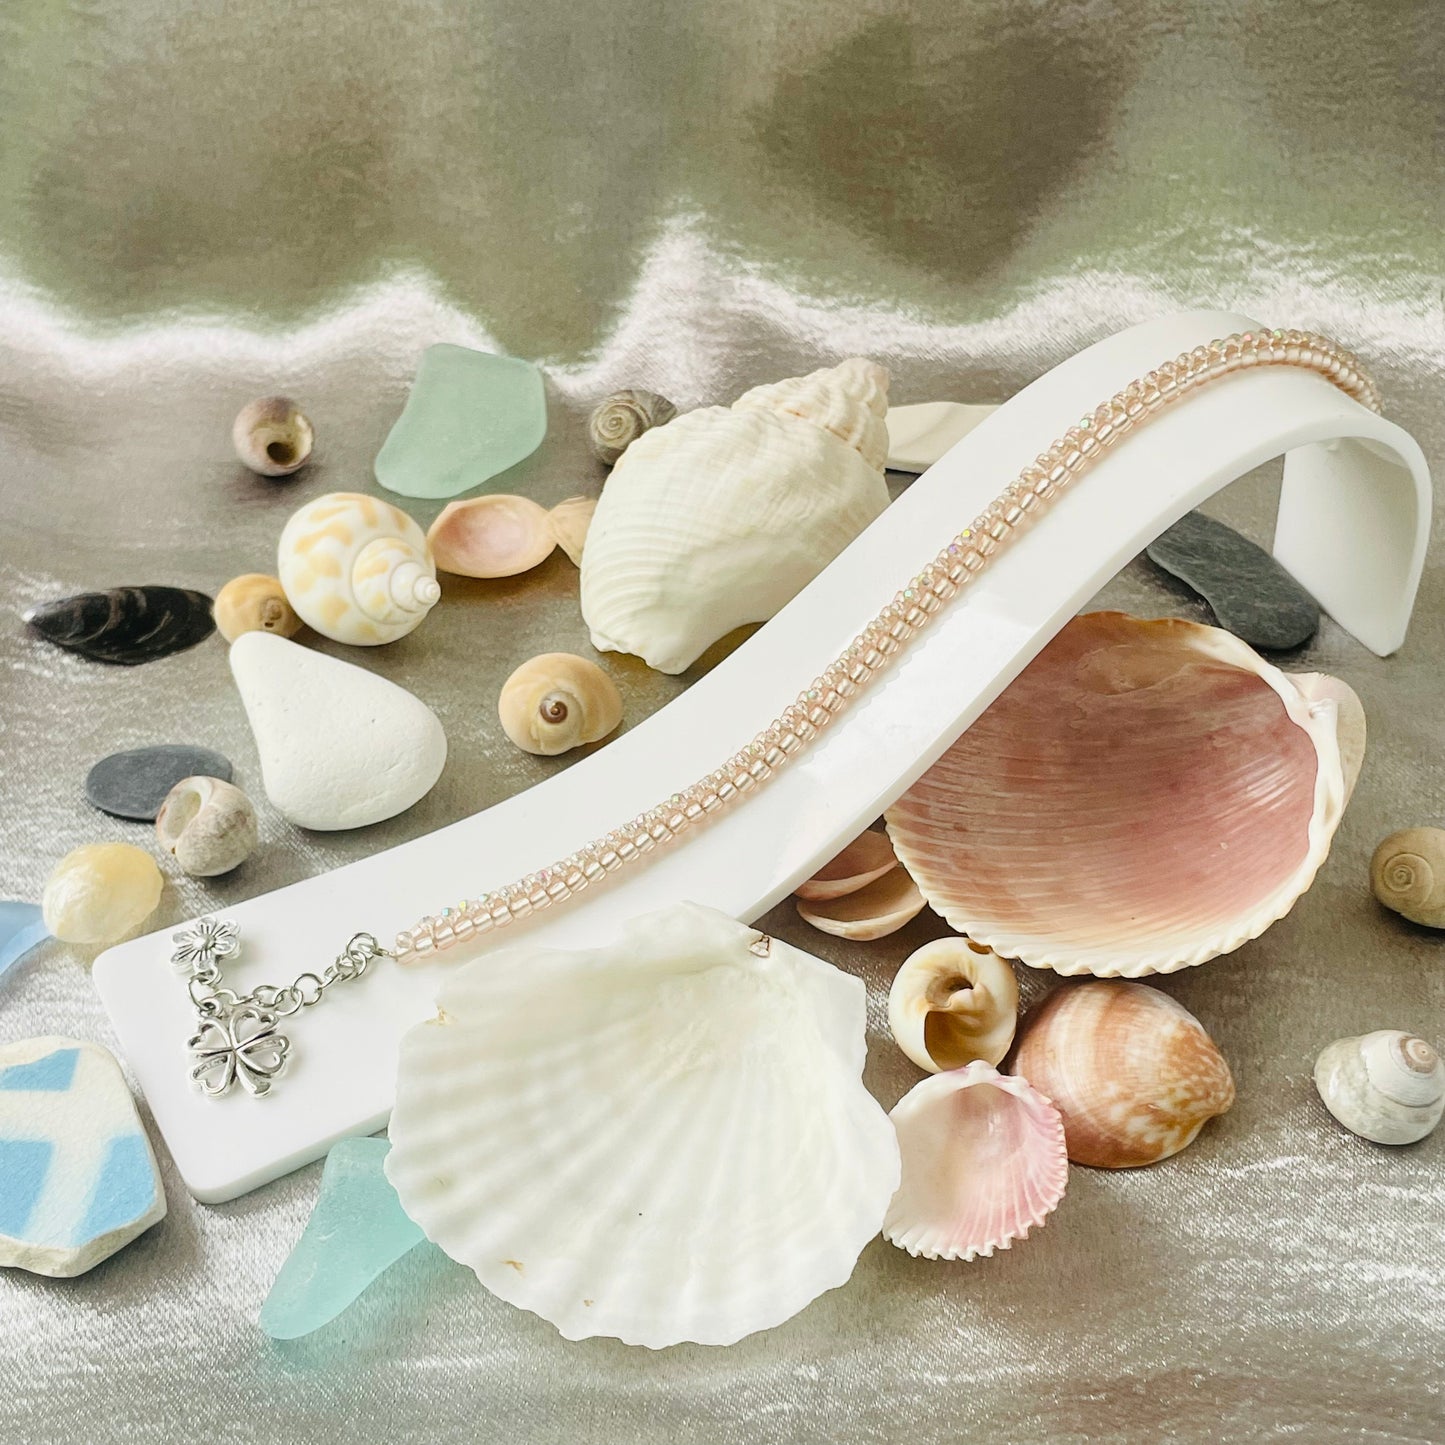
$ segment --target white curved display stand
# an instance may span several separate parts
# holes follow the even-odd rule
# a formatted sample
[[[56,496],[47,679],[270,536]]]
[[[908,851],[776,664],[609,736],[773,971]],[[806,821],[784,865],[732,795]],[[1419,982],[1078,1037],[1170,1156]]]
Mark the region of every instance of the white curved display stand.
[[[109,949],[93,973],[122,1045],[187,1186],[202,1201],[227,1200],[320,1156],[340,1137],[380,1130],[389,1113],[399,1038],[430,1013],[440,970],[515,941],[589,945],[613,933],[620,920],[685,897],[750,920],[760,915],[873,820],[939,756],[1095,591],[1169,524],[1251,468],[1288,452],[1274,552],[1340,624],[1378,654],[1393,651],[1404,638],[1429,536],[1430,490],[1425,460],[1413,439],[1312,373],[1280,367],[1240,371],[1165,411],[1107,455],[923,631],[892,668],[809,749],[755,795],[680,843],[571,902],[417,970],[387,963],[290,1021],[293,1061],[271,1097],[206,1099],[188,1086],[185,1044],[195,1025],[185,986],[169,966],[170,930]],[[1245,316],[1199,311],[1144,324],[1092,346],[1032,384],[961,441],[767,626],[662,711],[542,785],[427,837],[224,911],[240,925],[245,952],[227,980],[243,990],[326,964],[358,929],[385,940],[419,916],[548,864],[707,773],[770,722],[900,587],[1052,440],[1130,381],[1201,343],[1258,325]]]

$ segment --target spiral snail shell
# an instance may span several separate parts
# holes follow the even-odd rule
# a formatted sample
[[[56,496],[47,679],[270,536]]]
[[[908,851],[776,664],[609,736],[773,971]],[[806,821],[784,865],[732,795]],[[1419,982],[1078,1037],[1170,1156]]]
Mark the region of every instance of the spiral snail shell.
[[[314,431],[310,422],[291,398],[271,396],[254,400],[241,410],[233,423],[232,438],[238,459],[250,470],[262,476],[281,477],[294,473],[309,459],[314,445]]]
[[[1377,899],[1386,906],[1412,922],[1434,928],[1445,928],[1445,830],[1428,827],[1413,827],[1390,834],[1376,848],[1370,864],[1372,889]]]
[[[246,631],[268,631],[284,637],[293,636],[301,627],[301,622],[287,598],[278,578],[253,573],[240,576],[227,583],[216,596],[214,607],[214,618],[217,629],[228,642],[233,642]]]
[[[509,738],[524,751],[549,757],[606,737],[622,722],[622,700],[614,683],[600,667],[586,659],[567,653],[550,653],[534,657],[514,671],[502,687],[498,705],[500,720]]]
[[[888,1004],[889,1028],[900,1048],[915,1064],[931,1073],[960,1068],[976,1060],[997,1066],[1007,1053],[1015,1035],[1018,1011],[1018,985],[1011,966],[988,949],[958,935],[937,940],[914,952],[899,969],[890,990]]]
[[[678,414],[676,406],[666,398],[654,392],[637,389],[624,389],[605,398],[591,413],[588,423],[588,441],[593,454],[606,465],[613,465],[631,443],[648,430],[666,423]]]
[[[293,514],[283,530],[278,549],[278,576],[287,598],[304,623],[335,641],[359,645],[377,645],[394,641],[415,629],[441,595],[426,537],[413,520],[391,504],[360,493],[330,493],[311,502]]]
[[[1380,1030],[1361,1036],[1337,1040],[1322,1051],[1315,1064],[1314,1077],[1321,1098],[1333,1116],[1351,1132],[1377,1143],[1400,1145],[1416,1142],[1432,1132],[1445,1112],[1445,1066],[1435,1048],[1426,1040],[1399,1030]]]

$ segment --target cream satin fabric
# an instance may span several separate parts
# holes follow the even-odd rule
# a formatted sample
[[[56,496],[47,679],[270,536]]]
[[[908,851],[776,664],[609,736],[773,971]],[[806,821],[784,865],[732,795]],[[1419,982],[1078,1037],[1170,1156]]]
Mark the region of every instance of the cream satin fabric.
[[[896,400],[998,400],[1091,338],[1171,307],[1215,303],[1337,335],[1374,365],[1393,415],[1442,463],[1441,20],[1430,4],[1164,3],[614,3],[134,3],[13,0],[0,16],[0,597],[0,895],[32,898],[68,847],[145,832],[91,812],[80,791],[88,763],[116,749],[179,740],[221,748],[259,797],[255,757],[219,642],[134,671],[85,665],[27,639],[16,615],[34,599],[115,583],[166,582],[214,590],[234,573],[272,569],[275,539],[292,506],[327,489],[363,487],[425,343],[444,339],[507,349],[548,367],[553,429],[514,484],[546,502],[601,485],[582,438],[587,405],[614,385],[644,384],[691,406],[858,351],[893,368]],[[315,1199],[316,1167],[220,1209],[194,1206],[171,1174],[169,1220],[82,1280],[0,1277],[0,1438],[8,1442],[557,1442],[586,1445],[1272,1439],[1443,1439],[1445,1134],[1403,1152],[1365,1146],[1328,1122],[1309,1082],[1314,1053],[1335,1036],[1390,1025],[1445,1035],[1445,943],[1376,909],[1365,878],[1373,843],[1396,826],[1445,821],[1445,579],[1432,561],[1406,649],[1381,662],[1329,624],[1291,666],[1333,670],[1359,689],[1370,715],[1371,754],[1328,866],[1297,910],[1254,945],[1163,984],[1208,1025],[1235,1068],[1240,1101],[1183,1156],[1150,1172],[1074,1172],[1066,1201],[1038,1236],[988,1262],[933,1265],[874,1244],[850,1282],[783,1328],[720,1352],[567,1344],[428,1248],[415,1252],[324,1333],[280,1347],[257,1334],[256,1311]],[[515,583],[458,583],[421,631],[366,660],[424,697],[444,718],[453,756],[439,788],[404,817],[358,834],[304,835],[265,813],[263,850],[232,878],[170,881],[156,924],[189,917],[435,828],[528,785],[561,764],[519,755],[493,714],[500,680],[532,652],[586,648],[574,570],[560,556]],[[0,985],[0,1043],[52,1031],[108,1039],[80,951],[52,945]],[[889,1106],[918,1076],[887,1040],[882,1008],[892,969],[943,926],[929,914],[889,941],[849,948],[812,933],[784,905],[766,926],[864,976],[873,1000],[869,1084]],[[317,461],[292,482],[259,482],[229,461],[228,426],[240,404],[267,390],[301,397],[319,432]],[[1142,613],[1206,616],[1199,603],[1139,561],[1101,599]],[[1219,513],[1266,539],[1272,480],[1262,474],[1220,500]],[[682,685],[616,660],[632,721]]]

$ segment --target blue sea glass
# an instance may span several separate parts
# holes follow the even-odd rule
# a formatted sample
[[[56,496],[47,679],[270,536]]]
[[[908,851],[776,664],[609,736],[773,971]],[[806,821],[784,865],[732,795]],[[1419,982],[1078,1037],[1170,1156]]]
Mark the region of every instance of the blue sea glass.
[[[529,456],[542,442],[547,428],[545,389],[540,370],[525,361],[444,343],[431,346],[424,352],[408,401],[375,460],[375,478],[385,489],[409,497],[433,499],[449,498],[475,488]]]
[[[424,1239],[422,1232],[403,1211],[382,1166],[390,1145],[384,1138],[345,1139],[333,1146],[325,1162],[317,1201],[303,1234],[279,1272],[260,1313],[260,1327],[272,1339],[295,1339],[310,1333],[338,1316],[385,1270]]]
[[[0,978],[28,952],[50,936],[43,921],[41,906],[29,903],[10,901],[0,901]]]

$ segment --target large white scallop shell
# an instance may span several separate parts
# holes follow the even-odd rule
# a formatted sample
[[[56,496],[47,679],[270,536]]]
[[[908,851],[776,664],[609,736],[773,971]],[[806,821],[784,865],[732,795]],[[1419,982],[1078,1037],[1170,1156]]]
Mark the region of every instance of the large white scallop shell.
[[[355,645],[377,645],[397,640],[418,626],[441,595],[426,537],[413,519],[391,504],[365,494],[331,493],[317,498],[291,515],[278,544],[278,576],[289,602],[303,621],[332,640]]]
[[[637,437],[618,460],[596,509],[582,561],[580,604],[598,649],[634,653],[664,673],[683,672],[711,644],[743,624],[768,620],[887,508],[888,494],[882,470],[887,448],[887,371],[857,357],[832,368],[752,390],[730,408],[714,407],[688,412]]]
[[[886,815],[895,850],[931,906],[954,928],[1001,955],[1062,973],[1134,977],[1193,966],[1239,947],[1285,915],[1312,882],[1330,846],[1364,752],[1364,715],[1352,691],[1333,677],[1283,674],[1226,631],[1179,620],[1147,620],[1102,611],[1075,618]]]
[[[656,1349],[684,1341],[723,1345],[782,1322],[849,1277],[860,1251],[878,1231],[899,1180],[898,1145],[889,1119],[863,1087],[865,992],[860,980],[703,906],[682,904],[632,921],[616,943],[576,953],[522,946],[488,956],[448,977],[440,993],[438,1018],[414,1029],[403,1039],[387,1171],[406,1211],[431,1238],[502,1298],[547,1318],[569,1339],[608,1335]]]
[[[932,1076],[918,1083],[892,1111],[902,1156],[901,1183],[882,1228],[886,1239],[917,1257],[968,1260],[1006,1249],[1043,1222],[1064,1196],[1068,1172],[1063,1121],[1049,1100],[1020,1077],[1002,1075],[981,1060]]]

